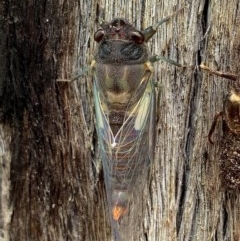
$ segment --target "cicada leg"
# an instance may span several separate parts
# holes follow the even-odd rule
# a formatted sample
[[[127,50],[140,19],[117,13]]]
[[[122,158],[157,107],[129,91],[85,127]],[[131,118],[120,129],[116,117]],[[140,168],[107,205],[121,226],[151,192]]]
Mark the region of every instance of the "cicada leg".
[[[176,15],[181,12],[184,8],[182,8],[172,14],[166,17],[154,25],[151,26],[142,31],[143,35],[144,33],[145,39],[144,41],[146,42],[153,37],[153,36],[156,32],[160,25],[161,25],[169,20]]]
[[[212,144],[213,144],[212,137],[212,135],[215,129],[218,119],[218,118],[223,116],[223,111],[216,113],[213,121],[209,132],[208,135],[208,141]]]
[[[57,82],[66,82],[70,83],[80,79],[82,77],[86,75],[87,74],[89,74],[89,71],[91,73],[93,69],[95,63],[94,59],[91,64],[92,65],[89,65],[81,71],[75,76],[73,78],[67,79],[56,79]]]

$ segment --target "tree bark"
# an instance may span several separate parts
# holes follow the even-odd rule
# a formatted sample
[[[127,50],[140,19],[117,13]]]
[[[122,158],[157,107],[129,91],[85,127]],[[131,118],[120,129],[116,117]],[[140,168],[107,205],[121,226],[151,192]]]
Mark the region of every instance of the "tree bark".
[[[152,55],[159,54],[189,66],[196,66],[203,62],[214,69],[239,73],[239,44],[240,5],[238,0],[229,1],[225,0],[167,1],[107,1],[103,0],[63,1],[58,0],[44,1],[29,1],[7,0],[0,3],[0,62],[0,165],[0,240],[36,241],[83,240],[95,241],[112,239],[107,208],[103,177],[98,155],[97,138],[94,129],[94,119],[92,89],[92,74],[88,73],[74,83],[58,83],[55,79],[70,79],[78,73],[85,70],[93,58],[95,46],[93,38],[94,32],[99,28],[98,21],[100,16],[109,22],[114,17],[122,17],[127,19],[140,29],[146,28],[183,7],[182,11],[160,27],[148,45]],[[164,62],[156,62],[154,78],[158,84],[157,118],[155,159],[151,166],[150,177],[142,196],[142,205],[138,223],[138,229],[133,229],[131,240],[152,241],[192,240],[197,241],[240,241],[240,202],[239,193],[230,193],[222,187],[219,175],[219,159],[222,134],[220,121],[214,134],[214,145],[208,144],[207,137],[215,113],[222,110],[224,97],[230,90],[232,83],[228,80],[208,74],[200,69],[179,68]]]

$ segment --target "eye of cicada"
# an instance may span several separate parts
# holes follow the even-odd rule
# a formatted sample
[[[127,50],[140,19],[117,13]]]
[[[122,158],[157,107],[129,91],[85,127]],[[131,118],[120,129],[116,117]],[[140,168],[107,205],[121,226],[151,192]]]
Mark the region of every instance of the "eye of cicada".
[[[100,29],[96,31],[94,35],[94,39],[96,42],[100,42],[105,34],[105,31],[102,29]]]
[[[120,51],[123,56],[127,57],[127,58],[132,60],[141,58],[142,54],[143,54],[143,50],[141,46],[134,44],[136,43],[129,43],[125,44],[122,48],[121,51]]]
[[[135,32],[131,32],[130,35],[131,38],[135,43],[140,44],[144,42],[144,36],[141,32],[133,31]]]

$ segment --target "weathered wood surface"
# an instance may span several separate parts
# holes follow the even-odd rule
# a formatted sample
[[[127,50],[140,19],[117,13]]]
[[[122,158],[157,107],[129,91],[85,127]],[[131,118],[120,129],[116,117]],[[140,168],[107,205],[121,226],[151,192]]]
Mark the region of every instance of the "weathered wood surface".
[[[102,173],[97,162],[93,162],[97,146],[96,134],[93,127],[92,78],[90,74],[73,84],[55,82],[56,78],[70,78],[88,65],[93,57],[95,45],[93,38],[94,31],[98,28],[97,21],[99,15],[108,21],[117,16],[126,18],[140,28],[144,28],[155,23],[164,17],[183,7],[182,12],[160,28],[149,44],[151,54],[160,54],[175,60],[185,65],[196,65],[203,61],[212,68],[219,70],[238,71],[239,56],[236,52],[239,35],[239,0],[206,1],[148,1],[90,1],[14,1],[0,2],[0,31],[1,35],[0,94],[1,115],[0,136],[0,240],[36,241],[83,240],[92,241],[111,240]],[[224,96],[229,90],[231,85],[230,81],[204,73],[197,69],[180,69],[163,62],[155,63],[156,70],[154,76],[160,87],[157,110],[156,155],[148,185],[144,192],[142,222],[138,230],[133,230],[132,240],[164,241],[183,240],[240,241],[240,201],[238,193],[228,194],[220,186],[218,163],[219,145],[221,138],[221,121],[214,135],[215,145],[210,145],[206,138],[215,112],[222,110]]]

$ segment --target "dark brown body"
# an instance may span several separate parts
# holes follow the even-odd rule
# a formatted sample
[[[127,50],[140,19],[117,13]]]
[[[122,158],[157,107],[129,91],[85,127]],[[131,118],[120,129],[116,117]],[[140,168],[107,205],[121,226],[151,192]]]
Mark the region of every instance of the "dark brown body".
[[[209,138],[211,143],[211,136],[215,127],[217,120],[218,116],[223,116],[223,139],[221,145],[221,150],[219,162],[220,164],[220,175],[223,186],[228,190],[240,190],[240,100],[239,83],[237,83],[230,93],[226,98],[224,105],[224,110],[218,114],[216,116],[211,129],[209,133]]]
[[[239,192],[240,188],[240,135],[238,135],[230,131],[229,131],[224,138],[222,144],[222,149],[220,157],[220,175],[222,182],[223,186],[227,188],[229,190],[234,190],[232,191],[238,190]]]

